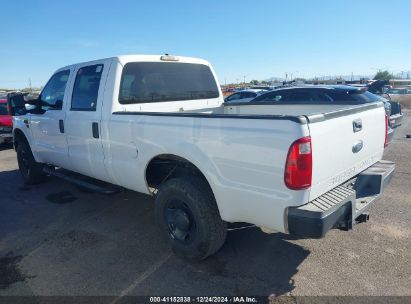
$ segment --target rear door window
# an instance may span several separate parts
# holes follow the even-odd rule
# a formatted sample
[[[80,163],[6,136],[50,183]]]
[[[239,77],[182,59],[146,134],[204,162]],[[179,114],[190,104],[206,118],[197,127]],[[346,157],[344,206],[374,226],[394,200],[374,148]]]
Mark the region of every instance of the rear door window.
[[[219,97],[219,90],[214,77],[208,65],[170,62],[132,62],[125,65],[123,71],[120,85],[119,100],[120,104],[148,103],[157,102],[176,101],[206,99],[215,98]]]
[[[96,111],[96,107],[98,98],[98,94],[103,68],[103,64],[94,65],[82,67],[77,71],[77,73],[73,90],[71,104],[71,110],[78,111]]]

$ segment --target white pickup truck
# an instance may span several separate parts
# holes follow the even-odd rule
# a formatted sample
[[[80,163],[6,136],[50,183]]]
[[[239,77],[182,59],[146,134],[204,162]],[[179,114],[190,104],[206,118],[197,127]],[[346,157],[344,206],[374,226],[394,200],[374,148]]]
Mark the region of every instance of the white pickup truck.
[[[338,90],[342,100],[332,103],[324,101],[308,104],[276,101],[268,103],[225,104],[214,71],[208,62],[200,59],[165,55],[127,55],[66,66],[56,71],[42,91],[39,99],[31,101],[35,108],[27,110],[18,105],[17,96],[11,96],[9,102],[14,112],[14,141],[19,167],[25,182],[29,184],[40,182],[46,174],[60,176],[83,186],[88,185],[97,191],[110,192],[101,182],[155,196],[155,217],[176,254],[189,259],[202,259],[216,252],[226,240],[227,223],[242,222],[254,224],[266,232],[278,231],[303,237],[320,238],[331,228],[349,229],[357,222],[367,220],[366,211],[381,194],[385,185],[389,182],[395,168],[394,163],[382,160],[387,133],[387,120],[382,102],[367,95],[359,103],[345,102],[343,97],[352,94],[371,94],[354,88],[329,86],[329,90]],[[90,177],[93,181],[84,181],[84,176]]]

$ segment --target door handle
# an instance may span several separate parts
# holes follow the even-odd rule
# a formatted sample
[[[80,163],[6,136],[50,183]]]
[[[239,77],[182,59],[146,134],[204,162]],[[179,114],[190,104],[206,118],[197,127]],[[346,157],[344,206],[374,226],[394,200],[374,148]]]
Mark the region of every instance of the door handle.
[[[63,120],[59,120],[59,127],[60,133],[64,133],[64,121]]]
[[[358,132],[362,130],[362,121],[361,119],[357,119],[353,121],[353,130],[354,134],[356,132]]]
[[[99,138],[99,127],[97,122],[93,122],[92,125],[92,133],[94,138]]]

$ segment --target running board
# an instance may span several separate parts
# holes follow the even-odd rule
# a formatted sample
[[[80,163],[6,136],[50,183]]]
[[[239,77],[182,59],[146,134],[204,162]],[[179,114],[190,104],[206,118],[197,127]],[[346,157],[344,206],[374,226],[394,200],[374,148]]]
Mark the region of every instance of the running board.
[[[120,192],[120,188],[110,184],[90,178],[84,176],[77,173],[62,169],[57,170],[53,168],[46,167],[42,169],[46,174],[60,178],[68,182],[96,193],[105,194],[115,194]],[[101,184],[105,184],[109,186],[100,186],[95,184],[90,181],[94,181],[93,180]]]

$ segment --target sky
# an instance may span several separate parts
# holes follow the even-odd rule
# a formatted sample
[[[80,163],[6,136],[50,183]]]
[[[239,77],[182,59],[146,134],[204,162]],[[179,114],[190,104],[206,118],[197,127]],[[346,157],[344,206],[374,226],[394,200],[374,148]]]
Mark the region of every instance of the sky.
[[[54,71],[65,65],[123,54],[170,54],[203,58],[212,63],[221,84],[255,79],[262,80],[272,77],[285,77],[286,72],[289,76],[306,78],[333,75],[373,75],[380,69],[387,69],[394,73],[411,70],[411,1],[407,0],[322,0],[296,1],[256,0],[196,0],[152,1],[124,0],[107,1],[83,0],[0,0],[1,21],[0,30],[0,88],[19,88],[28,87],[30,78],[32,86],[43,86]]]

